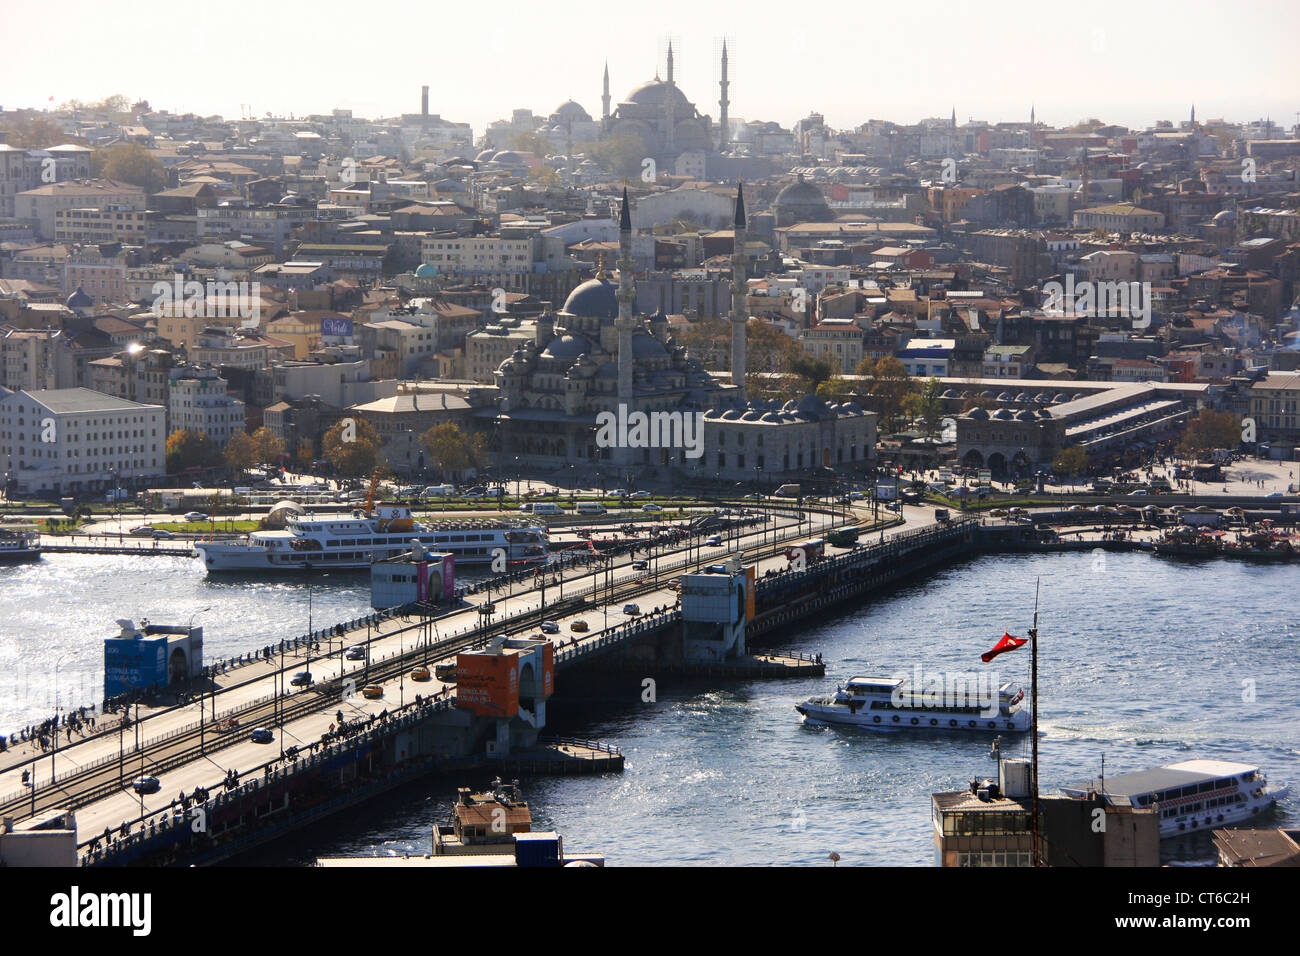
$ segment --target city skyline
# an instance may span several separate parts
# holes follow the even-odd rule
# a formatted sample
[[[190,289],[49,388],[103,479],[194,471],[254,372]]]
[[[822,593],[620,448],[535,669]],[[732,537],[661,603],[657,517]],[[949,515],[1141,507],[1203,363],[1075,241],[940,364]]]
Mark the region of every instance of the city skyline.
[[[676,83],[704,114],[718,117],[718,55],[724,38],[729,49],[732,117],[790,124],[815,111],[833,128],[851,129],[872,118],[905,124],[956,112],[958,121],[1024,122],[1033,106],[1039,123],[1063,127],[1089,117],[1137,129],[1186,118],[1193,103],[1199,117],[1245,123],[1268,118],[1286,130],[1297,121],[1299,102],[1285,94],[1284,37],[1300,23],[1300,14],[1290,5],[1266,2],[1252,9],[1253,18],[1212,24],[1218,49],[1249,42],[1252,55],[1235,59],[1233,70],[1198,70],[1194,51],[1214,9],[1208,2],[1184,4],[1178,21],[1166,23],[1161,12],[1102,2],[1083,25],[1072,14],[1015,1],[1001,5],[999,16],[967,15],[969,3],[954,4],[938,32],[924,11],[901,10],[883,31],[859,8],[819,11],[819,21],[846,26],[820,35],[775,35],[769,23],[672,2],[655,6],[655,24],[647,29],[633,11],[570,23],[524,10],[511,17],[511,30],[440,47],[436,66],[424,57],[394,56],[370,74],[362,68],[313,77],[310,56],[281,63],[265,55],[262,35],[291,36],[328,57],[343,6],[329,2],[313,7],[314,20],[293,14],[294,6],[267,10],[258,37],[245,39],[229,32],[193,37],[191,60],[206,66],[183,75],[158,72],[153,58],[115,62],[110,83],[92,51],[139,39],[139,30],[117,21],[86,26],[75,12],[59,41],[67,53],[56,73],[42,67],[40,47],[17,49],[7,59],[1,104],[5,109],[54,107],[73,99],[90,102],[118,93],[176,113],[298,117],[343,108],[370,119],[418,111],[420,86],[430,86],[430,112],[473,126],[476,134],[520,108],[544,116],[570,98],[598,117],[601,77],[607,60],[614,100],[658,74],[663,75],[667,42],[674,43]],[[393,20],[445,25],[446,16],[410,6]],[[9,15],[16,32],[40,27],[38,13],[20,8]],[[167,7],[158,0],[143,0],[141,14],[162,23]],[[1083,65],[1121,65],[1100,75],[1079,74]],[[530,48],[550,51],[550,63],[522,55]],[[1265,18],[1278,28],[1261,34],[1256,25]],[[916,42],[881,42],[894,34]],[[1059,37],[1064,51],[1044,43]],[[618,34],[635,29],[631,44]],[[419,46],[419,26],[409,34]]]

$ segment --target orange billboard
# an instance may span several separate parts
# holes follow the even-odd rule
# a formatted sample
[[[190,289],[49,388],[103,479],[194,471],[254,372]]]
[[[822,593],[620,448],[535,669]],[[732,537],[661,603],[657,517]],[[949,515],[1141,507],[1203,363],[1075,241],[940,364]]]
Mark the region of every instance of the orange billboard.
[[[554,693],[554,657],[555,649],[553,644],[548,641],[542,648],[543,660],[543,695],[549,697]]]
[[[745,568],[745,594],[746,610],[745,619],[748,621],[754,619],[756,612],[756,567],[752,565]]]
[[[457,657],[457,706],[480,716],[495,717],[514,717],[519,711],[518,658],[512,654],[461,653]]]

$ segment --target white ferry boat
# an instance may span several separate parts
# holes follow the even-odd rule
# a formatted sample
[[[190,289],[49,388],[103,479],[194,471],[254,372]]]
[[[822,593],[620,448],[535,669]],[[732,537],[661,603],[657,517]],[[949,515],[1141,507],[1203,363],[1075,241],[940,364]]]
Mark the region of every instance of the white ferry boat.
[[[549,539],[543,527],[510,527],[487,521],[472,521],[452,526],[429,527],[413,520],[409,507],[380,505],[373,514],[359,509],[347,515],[287,515],[285,529],[258,531],[235,540],[199,541],[195,545],[208,571],[256,571],[277,570],[364,569],[376,562],[410,551],[413,539],[430,551],[453,553],[456,565],[491,562],[499,549],[510,564],[542,563],[549,555]]]
[[[1121,798],[1140,808],[1154,807],[1160,811],[1160,834],[1162,840],[1198,830],[1207,830],[1241,822],[1273,806],[1290,792],[1287,786],[1268,788],[1266,776],[1257,766],[1218,760],[1192,760],[1148,770],[1108,777],[1060,788],[1063,794],[1077,799],[1098,793],[1111,802]]]
[[[0,562],[15,562],[37,559],[40,555],[39,535],[34,529],[25,527],[0,527]]]
[[[1024,692],[1011,681],[998,688],[995,714],[992,700],[981,702],[973,686],[968,693],[937,693],[911,688],[903,678],[854,677],[832,695],[811,697],[795,707],[808,723],[816,725],[843,724],[879,730],[923,730],[1021,732],[1029,730],[1030,714]]]

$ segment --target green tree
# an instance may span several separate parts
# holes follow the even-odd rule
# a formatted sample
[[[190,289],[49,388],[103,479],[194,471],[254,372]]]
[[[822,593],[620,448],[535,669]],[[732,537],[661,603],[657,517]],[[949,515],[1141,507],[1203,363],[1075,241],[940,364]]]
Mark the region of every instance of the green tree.
[[[419,438],[428,453],[430,465],[444,477],[457,477],[472,466],[476,465],[475,456],[478,446],[453,423],[446,423],[432,427]],[[486,451],[486,444],[481,447]]]
[[[322,451],[324,456],[341,475],[360,476],[374,471],[382,444],[382,440],[370,422],[363,418],[343,418],[326,432],[322,441]]]
[[[1088,454],[1082,447],[1075,445],[1063,449],[1053,458],[1052,469],[1055,474],[1073,479],[1083,474],[1087,469],[1090,463],[1090,458]]]
[[[1188,458],[1199,458],[1214,448],[1236,448],[1241,442],[1241,423],[1230,413],[1203,409],[1189,421],[1184,434],[1178,445],[1179,453]]]
[[[645,145],[638,134],[631,132],[624,132],[599,142],[589,142],[581,144],[575,150],[592,158],[615,176],[629,178],[641,176],[642,162],[646,155]]]
[[[790,363],[790,371],[800,378],[804,386],[806,394],[815,392],[821,384],[831,379],[834,374],[835,370],[829,360],[803,354],[793,359]]]
[[[176,430],[168,437],[165,447],[165,460],[167,472],[173,474],[195,467],[202,467],[212,463],[214,456],[213,444],[207,434],[188,430]]]
[[[260,463],[273,466],[278,465],[285,452],[285,443],[266,426],[262,426],[252,433],[251,438],[255,448],[255,460]]]
[[[543,159],[554,151],[552,146],[546,139],[535,132],[529,131],[522,131],[514,136],[511,142],[510,149],[522,152],[529,152],[539,159]]]
[[[885,431],[895,430],[898,419],[903,410],[903,403],[907,395],[914,391],[915,385],[898,359],[892,356],[887,356],[878,360],[864,359],[858,366],[857,373],[862,379],[860,387],[863,395],[870,398],[870,403],[879,415]]]
[[[65,134],[59,126],[44,116],[29,116],[9,119],[0,125],[0,131],[5,132],[8,146],[20,149],[40,149],[67,143],[86,145],[85,140]]]
[[[232,435],[223,452],[226,465],[232,472],[239,472],[246,471],[254,466],[258,461],[256,444],[248,433],[241,430]]]
[[[136,144],[120,144],[92,152],[91,168],[93,175],[136,185],[152,195],[166,187],[166,178],[162,165],[143,147]]]
[[[906,396],[903,403],[905,412],[916,424],[925,438],[934,438],[939,434],[944,414],[944,407],[940,397],[943,391],[942,384],[938,378],[931,377],[920,391],[912,392]]]

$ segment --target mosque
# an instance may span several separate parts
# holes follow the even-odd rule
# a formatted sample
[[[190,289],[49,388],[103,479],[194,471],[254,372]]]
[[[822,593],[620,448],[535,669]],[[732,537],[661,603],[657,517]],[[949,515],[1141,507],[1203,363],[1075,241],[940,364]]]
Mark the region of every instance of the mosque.
[[[494,433],[491,442],[499,469],[506,473],[540,469],[592,479],[603,473],[622,484],[625,475],[730,480],[783,479],[819,468],[862,469],[874,462],[876,416],[851,403],[831,406],[813,396],[784,406],[745,398],[747,298],[746,258],[739,251],[732,255],[731,370],[726,377],[711,375],[687,349],[674,341],[665,314],[636,315],[631,212],[625,189],[620,214],[620,256],[616,281],[603,270],[573,290],[558,313],[538,316],[534,339],[520,346],[496,369],[494,385],[475,392],[476,418]],[[637,414],[695,416],[704,438],[697,446],[601,442],[600,414]],[[736,250],[744,250],[747,233],[742,185],[737,191],[734,219]]]

